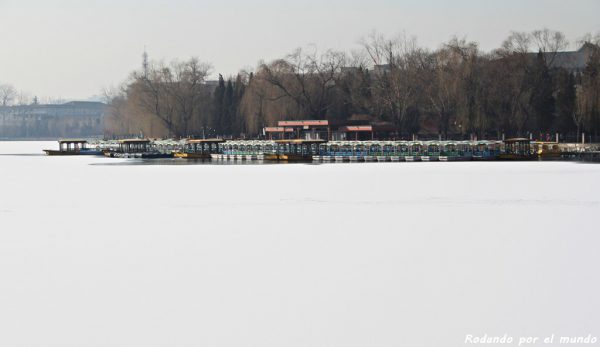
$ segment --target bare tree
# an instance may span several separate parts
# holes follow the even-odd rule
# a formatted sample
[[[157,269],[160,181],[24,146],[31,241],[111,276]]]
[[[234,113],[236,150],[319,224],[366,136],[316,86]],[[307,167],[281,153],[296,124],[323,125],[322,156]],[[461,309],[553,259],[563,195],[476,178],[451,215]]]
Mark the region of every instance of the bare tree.
[[[162,63],[152,64],[145,71],[133,73],[128,93],[131,98],[135,100],[142,109],[151,114],[162,122],[167,130],[169,136],[185,136],[190,134],[190,124],[192,119],[199,116],[199,107],[202,100],[208,98],[208,94],[203,86],[211,68],[210,64],[202,63],[196,58],[192,58],[185,62],[173,61],[169,66]]]
[[[16,96],[16,100],[15,104],[18,105],[30,105],[34,103],[34,97],[29,93],[25,91],[19,91]]]
[[[553,66],[554,61],[556,56],[558,52],[563,50],[567,47],[569,43],[564,34],[558,31],[554,31],[544,28],[544,29],[531,32],[531,36],[532,40],[540,51],[544,53],[543,56],[548,67],[549,66]]]
[[[345,54],[329,50],[320,56],[316,51],[305,54],[301,48],[283,59],[277,60],[270,64],[262,64],[257,77],[263,79],[278,90],[278,94],[271,98],[271,102],[284,98],[288,98],[294,102],[300,111],[314,117],[325,117],[332,103],[331,93],[336,84],[335,79],[345,62]]]
[[[14,101],[17,96],[17,92],[16,90],[12,85],[8,84],[0,84],[0,105],[3,106],[8,106],[12,105]]]
[[[417,104],[423,85],[422,80],[423,73],[431,63],[431,56],[427,51],[418,47],[415,38],[402,35],[392,39],[388,39],[374,32],[370,37],[362,42],[364,48],[374,67],[372,79],[373,111],[384,117],[389,117],[396,125],[401,133],[407,118],[409,109]]]

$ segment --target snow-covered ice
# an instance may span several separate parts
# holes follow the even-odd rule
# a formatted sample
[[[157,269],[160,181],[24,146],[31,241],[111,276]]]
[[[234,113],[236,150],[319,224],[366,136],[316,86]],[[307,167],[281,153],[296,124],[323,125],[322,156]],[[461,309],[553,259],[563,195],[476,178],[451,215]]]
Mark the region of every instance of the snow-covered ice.
[[[40,149],[58,147],[52,142],[4,142],[0,144],[0,346],[461,346],[466,334],[511,335],[600,335],[599,263],[600,165],[561,162],[491,163],[387,163],[295,165],[127,165],[127,160],[91,157],[45,157]]]

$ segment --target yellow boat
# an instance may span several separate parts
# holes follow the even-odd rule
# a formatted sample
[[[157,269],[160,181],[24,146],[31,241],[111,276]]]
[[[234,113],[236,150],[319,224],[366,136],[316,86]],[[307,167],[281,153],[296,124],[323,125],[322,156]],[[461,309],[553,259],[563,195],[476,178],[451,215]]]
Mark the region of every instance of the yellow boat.
[[[175,152],[174,155],[175,158],[192,159],[209,159],[211,158],[211,154],[207,153],[193,153],[179,152]]]
[[[543,158],[556,158],[561,156],[561,151],[558,142],[551,142],[537,141],[533,143],[534,152],[538,157]]]
[[[313,155],[309,156],[298,154],[281,154],[272,153],[268,154],[264,154],[264,160],[279,161],[312,161],[312,156]]]

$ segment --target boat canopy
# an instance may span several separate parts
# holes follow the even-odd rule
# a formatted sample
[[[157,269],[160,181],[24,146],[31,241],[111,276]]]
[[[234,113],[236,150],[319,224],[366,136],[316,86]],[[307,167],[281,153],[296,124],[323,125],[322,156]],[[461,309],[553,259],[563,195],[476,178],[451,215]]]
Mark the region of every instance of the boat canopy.
[[[311,140],[299,139],[287,139],[285,140],[275,140],[274,142],[278,144],[283,144],[281,145],[290,144],[298,145],[307,144],[319,144],[327,142],[326,140],[318,139]]]
[[[209,143],[222,143],[226,142],[226,140],[217,138],[212,138],[214,139],[189,139],[185,142],[192,144]]]
[[[531,142],[531,140],[527,138],[512,138],[504,140],[504,143],[515,143],[520,142],[522,143],[527,142]]]
[[[83,139],[61,139],[57,142],[59,142],[59,144],[63,144],[67,143],[72,144],[81,144],[88,143],[88,141]]]
[[[119,143],[124,144],[140,144],[147,143],[145,144],[152,142],[148,139],[122,139],[124,140],[119,140]]]

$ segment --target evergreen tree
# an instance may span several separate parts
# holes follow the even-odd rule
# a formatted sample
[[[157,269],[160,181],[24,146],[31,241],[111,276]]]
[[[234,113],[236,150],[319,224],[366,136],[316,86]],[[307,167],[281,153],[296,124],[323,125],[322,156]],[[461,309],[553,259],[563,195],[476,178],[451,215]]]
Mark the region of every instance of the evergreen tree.
[[[243,81],[242,76],[238,73],[234,86],[234,98],[232,107],[233,123],[233,130],[234,134],[239,135],[242,133],[245,133],[245,126],[243,117],[240,112],[240,106],[243,96],[245,92],[245,85]]]
[[[222,122],[224,110],[223,103],[225,91],[225,83],[222,75],[219,74],[218,84],[213,94],[213,108],[212,125],[214,128],[217,135],[223,135],[224,133],[222,125],[224,124]]]
[[[535,129],[531,129],[543,132],[550,132],[554,126],[555,101],[553,94],[553,85],[551,76],[545,62],[542,52],[540,50],[533,64],[531,80],[532,82],[530,86],[531,90],[531,96],[529,105],[531,110],[531,115],[533,118]]]
[[[575,84],[575,76],[564,69],[560,69],[557,73],[556,82],[557,80],[556,87],[557,91],[556,96],[556,130],[561,133],[569,133],[576,130],[576,125],[573,120],[573,114],[575,111],[576,93]]]
[[[595,47],[583,72],[581,77],[582,97],[583,110],[584,115],[583,120],[585,129],[596,134],[600,131],[600,48]]]
[[[221,119],[221,127],[225,135],[233,135],[232,128],[232,123],[233,99],[234,95],[233,84],[231,80],[232,79],[228,79],[222,101],[223,111],[223,116]]]

